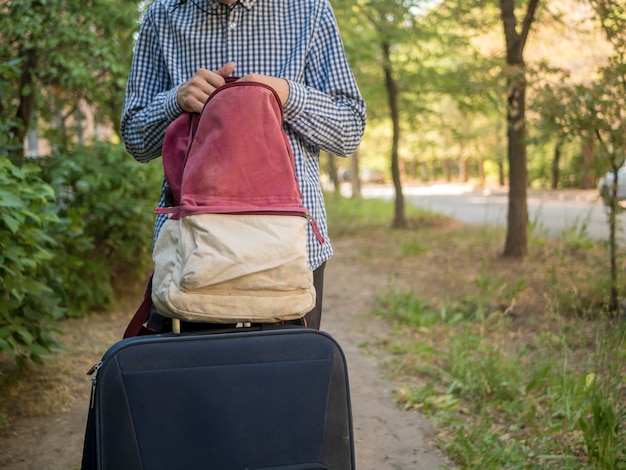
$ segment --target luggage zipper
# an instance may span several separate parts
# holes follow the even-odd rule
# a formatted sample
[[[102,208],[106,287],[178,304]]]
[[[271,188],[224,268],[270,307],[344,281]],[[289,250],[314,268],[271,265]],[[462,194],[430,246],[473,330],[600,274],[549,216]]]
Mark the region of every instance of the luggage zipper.
[[[91,390],[90,407],[93,408],[94,406],[95,391],[96,387],[97,377],[97,372],[101,367],[103,363],[104,362],[100,361],[92,366],[87,373],[87,375],[90,375],[92,384]]]

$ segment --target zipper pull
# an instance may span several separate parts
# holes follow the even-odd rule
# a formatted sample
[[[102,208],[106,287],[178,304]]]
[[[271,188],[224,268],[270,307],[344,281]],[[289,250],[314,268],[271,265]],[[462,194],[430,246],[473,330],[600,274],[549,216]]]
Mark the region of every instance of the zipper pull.
[[[93,375],[102,365],[102,361],[101,361],[97,363],[96,363],[87,371],[86,375]]]
[[[313,231],[317,239],[320,244],[325,244],[325,240],[321,233],[321,232],[317,223],[310,213],[306,212],[305,217],[307,220],[311,225]]]
[[[92,384],[91,389],[90,408],[93,408],[95,404],[95,395],[97,379],[97,372],[101,367],[103,363],[100,361],[92,366],[87,373],[87,375],[92,375],[91,380]]]

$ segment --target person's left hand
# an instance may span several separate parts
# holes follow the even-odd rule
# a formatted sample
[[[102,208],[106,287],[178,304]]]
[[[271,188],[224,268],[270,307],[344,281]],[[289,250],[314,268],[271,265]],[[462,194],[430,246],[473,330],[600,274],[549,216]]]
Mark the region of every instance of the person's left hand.
[[[290,91],[289,85],[286,79],[268,76],[260,74],[252,73],[243,77],[238,81],[245,81],[262,83],[269,86],[275,90],[279,97],[283,106],[289,97]]]

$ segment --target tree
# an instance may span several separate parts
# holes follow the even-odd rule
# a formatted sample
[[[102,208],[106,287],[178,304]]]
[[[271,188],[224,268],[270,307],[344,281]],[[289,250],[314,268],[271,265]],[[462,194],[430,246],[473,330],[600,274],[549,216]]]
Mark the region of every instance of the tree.
[[[592,131],[598,142],[600,155],[609,161],[613,177],[609,202],[608,220],[610,231],[609,245],[610,249],[610,286],[609,311],[613,314],[619,313],[619,301],[616,232],[616,216],[619,210],[617,200],[618,171],[626,160],[626,10],[622,1],[614,0],[590,0],[590,3],[596,12],[607,39],[613,47],[614,53],[606,66],[601,68],[598,81],[580,92],[579,96],[583,97],[583,114],[581,118],[586,127]]]
[[[96,0],[86,3],[79,0],[11,0],[0,7],[0,56],[20,69],[16,75],[0,75],[0,82],[8,83],[13,93],[0,95],[0,116],[11,123],[8,132],[12,161],[20,161],[24,153],[23,144],[26,133],[39,121],[47,122],[52,131],[49,136],[61,150],[67,140],[66,122],[76,113],[81,100],[91,104],[97,109],[96,116],[102,121],[109,122],[117,129],[119,125],[124,87],[133,48],[133,34],[138,29],[139,1],[119,2],[112,0]]]
[[[395,205],[394,216],[392,224],[392,228],[406,228],[404,201],[400,172],[399,163],[400,120],[398,98],[398,85],[394,76],[391,48],[391,42],[383,33],[380,44],[383,57],[383,69],[387,91],[388,103],[392,127],[391,166],[391,171],[395,192]]]
[[[406,2],[375,0],[346,0],[334,2],[342,13],[337,17],[345,17],[343,30],[356,44],[362,44],[366,37],[371,45],[352,49],[368,52],[359,54],[360,58],[365,58],[367,62],[365,73],[359,74],[357,68],[357,77],[364,77],[363,82],[370,84],[371,75],[382,77],[386,98],[386,110],[392,128],[390,164],[395,193],[394,215],[392,224],[393,228],[405,228],[406,223],[398,154],[400,138],[400,101],[401,86],[398,82],[397,51],[411,36],[409,32],[414,25],[408,9],[414,2]],[[368,113],[375,118],[380,115],[380,111],[369,112],[372,110],[368,99]],[[366,85],[363,90],[371,90]],[[377,93],[369,96],[381,96]],[[376,47],[372,48],[373,43]]]
[[[359,151],[357,150],[352,156],[350,160],[350,168],[349,173],[352,189],[352,193],[351,197],[356,199],[360,199],[362,195],[361,187],[360,170],[360,160]]]
[[[559,126],[561,135],[573,134],[577,136],[589,153],[596,156],[613,175],[612,183],[609,190],[604,196],[606,203],[609,228],[609,253],[610,279],[608,308],[611,313],[619,312],[618,272],[617,259],[617,214],[621,212],[617,198],[618,171],[626,160],[626,14],[616,0],[590,0],[606,38],[612,46],[613,54],[586,83],[561,82],[555,85],[546,85],[541,96],[548,96],[552,111],[551,120]]]
[[[440,27],[428,14],[438,3],[430,0],[389,1],[385,0],[337,0],[332,2],[337,10],[349,57],[354,65],[355,74],[368,104],[368,122],[391,126],[390,167],[395,193],[394,215],[391,227],[403,229],[406,225],[400,154],[403,130],[409,129],[414,132],[420,116],[431,112],[425,104],[429,95],[436,92],[440,80],[441,66],[436,60],[450,50],[444,46],[454,44],[449,33]]]
[[[524,52],[532,25],[538,8],[539,0],[528,0],[521,6],[514,0],[499,0],[499,16],[503,28],[506,51],[504,56],[505,62],[503,73],[506,83],[505,101],[506,106],[507,157],[509,172],[509,190],[507,232],[503,253],[504,257],[522,258],[527,254],[528,248],[527,228],[528,224],[527,192],[528,176],[526,145],[526,92],[527,82]],[[454,4],[462,21],[475,18],[476,10],[484,10],[488,15],[495,2],[491,0],[477,0],[473,2],[459,1]],[[517,24],[519,15],[523,17],[521,26]]]
[[[608,162],[611,172],[613,176],[609,192],[605,197],[608,211],[609,237],[610,291],[608,308],[610,312],[615,313],[619,311],[618,273],[617,260],[617,214],[621,212],[617,197],[618,171],[624,164],[626,157],[626,65],[623,61],[623,55],[617,60],[613,59],[610,64],[600,70],[600,76],[597,82],[589,86],[579,86],[575,88],[570,101],[572,107],[579,106],[577,110],[571,109],[574,122],[574,127],[582,136],[590,132],[596,139],[598,157]]]
[[[527,254],[528,248],[527,230],[528,220],[527,195],[528,177],[526,146],[525,140],[526,136],[526,80],[524,56],[524,50],[535,15],[539,0],[529,0],[520,31],[518,31],[515,7],[515,0],[500,0],[501,16],[506,44],[507,108],[507,127],[509,175],[509,191],[507,231],[503,256],[508,257],[522,258]]]

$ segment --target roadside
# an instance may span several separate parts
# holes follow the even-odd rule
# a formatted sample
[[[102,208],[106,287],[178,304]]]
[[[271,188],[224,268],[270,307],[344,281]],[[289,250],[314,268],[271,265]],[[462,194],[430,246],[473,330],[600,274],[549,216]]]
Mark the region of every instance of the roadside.
[[[468,194],[489,197],[497,197],[508,198],[509,190],[508,186],[496,186],[492,185],[480,187],[472,183],[449,183],[443,182],[423,183],[403,183],[403,193],[406,197],[426,195],[455,195]],[[603,204],[597,189],[545,189],[527,189],[527,199],[548,200],[575,201],[591,204]],[[390,184],[369,184],[363,186],[362,191],[364,197],[377,197],[386,196],[391,197],[394,193],[394,187]],[[342,194],[348,198],[351,194],[351,187],[348,183],[342,186]]]
[[[336,255],[327,266],[323,328],[334,336],[342,346],[348,360],[356,442],[357,468],[361,470],[408,470],[412,469],[431,470],[446,467],[447,463],[445,456],[431,443],[436,434],[429,422],[418,413],[404,411],[392,402],[392,393],[395,385],[385,374],[386,353],[378,345],[388,340],[391,330],[390,326],[382,320],[368,314],[372,309],[377,293],[388,288],[388,270],[386,265],[373,270],[370,264],[366,270],[357,261],[361,248],[352,240],[346,239],[335,242]]]

